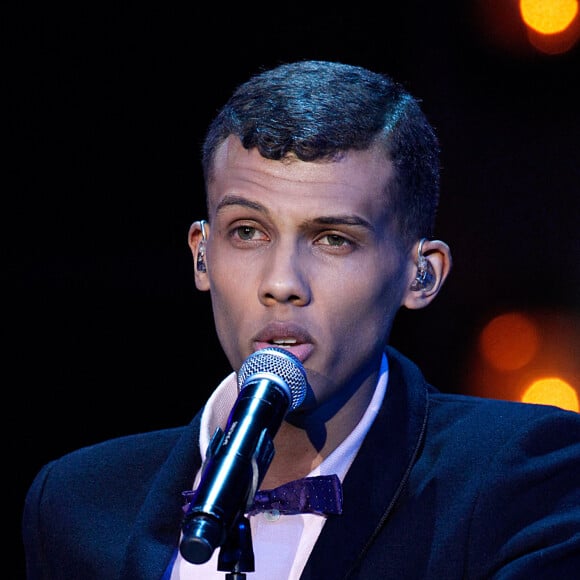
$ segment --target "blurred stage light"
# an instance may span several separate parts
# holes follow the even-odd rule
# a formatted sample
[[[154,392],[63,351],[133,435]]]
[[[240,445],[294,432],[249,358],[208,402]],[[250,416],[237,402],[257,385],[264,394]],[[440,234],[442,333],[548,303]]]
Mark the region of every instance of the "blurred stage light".
[[[536,353],[539,345],[538,331],[534,322],[531,318],[519,313],[512,312],[496,316],[484,328],[480,336],[480,349],[483,356],[491,366],[502,371],[519,369],[528,363]]]
[[[505,55],[520,56],[528,56],[540,52],[547,55],[559,55],[570,51],[580,40],[580,11],[579,0],[479,0],[475,5],[473,16],[475,25],[483,41],[488,45],[500,49]]]
[[[563,312],[540,312],[506,311],[494,315],[483,321],[481,330],[473,346],[464,375],[465,391],[476,396],[534,403],[550,404],[579,412],[578,403],[580,396],[580,318],[579,313]]]
[[[529,42],[540,51],[546,54],[553,55],[565,53],[573,47],[580,37],[580,21],[578,5],[578,0],[520,0],[519,5],[521,18],[527,28],[527,34]]]
[[[552,404],[571,411],[580,411],[578,395],[572,386],[562,379],[554,377],[540,379],[536,381],[525,390],[521,400],[525,402],[539,404]]]
[[[571,25],[578,12],[578,0],[520,0],[519,4],[520,14],[525,24],[530,28],[540,33],[547,34],[555,34],[563,31]]]

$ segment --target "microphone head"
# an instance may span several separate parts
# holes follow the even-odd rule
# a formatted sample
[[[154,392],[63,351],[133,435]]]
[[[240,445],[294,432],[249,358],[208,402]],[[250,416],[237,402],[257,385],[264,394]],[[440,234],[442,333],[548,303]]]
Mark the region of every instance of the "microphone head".
[[[253,377],[257,379],[264,378],[259,375],[266,373],[270,376],[274,376],[282,380],[289,389],[291,401],[289,411],[293,411],[302,404],[306,395],[308,384],[304,367],[297,357],[283,348],[268,347],[252,353],[243,363],[238,373],[238,387],[240,391]]]

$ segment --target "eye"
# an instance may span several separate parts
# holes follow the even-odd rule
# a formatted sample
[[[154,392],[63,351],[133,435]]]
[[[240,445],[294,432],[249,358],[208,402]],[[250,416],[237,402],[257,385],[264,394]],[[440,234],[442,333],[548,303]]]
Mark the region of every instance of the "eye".
[[[248,226],[240,226],[234,229],[234,233],[239,239],[244,240],[249,240],[253,239],[257,232],[256,228]]]
[[[326,234],[318,238],[317,244],[322,245],[335,247],[339,247],[352,246],[352,242],[341,235],[335,234]]]
[[[262,230],[250,225],[245,224],[234,226],[230,231],[230,236],[233,241],[238,243],[251,242],[259,242],[268,241],[268,236]]]

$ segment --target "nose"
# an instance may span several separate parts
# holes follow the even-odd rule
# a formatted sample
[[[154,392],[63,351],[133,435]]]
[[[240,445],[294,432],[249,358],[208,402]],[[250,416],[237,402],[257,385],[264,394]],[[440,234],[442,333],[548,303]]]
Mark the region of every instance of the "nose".
[[[306,250],[300,248],[298,244],[280,242],[268,250],[267,256],[262,265],[261,281],[259,285],[259,298],[261,303],[267,306],[289,303],[296,306],[304,306],[310,302],[311,294],[307,273],[308,269]]]

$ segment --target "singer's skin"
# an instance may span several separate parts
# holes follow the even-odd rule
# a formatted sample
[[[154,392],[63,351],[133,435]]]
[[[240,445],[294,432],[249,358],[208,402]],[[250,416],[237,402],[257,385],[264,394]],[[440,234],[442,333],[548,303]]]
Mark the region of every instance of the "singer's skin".
[[[193,420],[185,426],[117,438],[69,454],[45,465],[31,485],[24,510],[23,533],[29,580],[178,580],[226,577],[217,567],[218,549],[207,562],[188,562],[179,551],[183,523],[182,492],[194,490],[202,475],[209,440],[216,427],[224,428],[238,393],[236,373],[251,354],[269,346],[285,348],[300,360],[310,385],[304,402],[286,416],[274,437],[275,454],[262,480],[262,491],[308,476],[338,475],[342,483],[343,512],[330,515],[258,513],[250,515],[256,570],[248,572],[248,580],[400,580],[572,579],[580,569],[580,414],[552,407],[450,394],[429,384],[418,366],[388,343],[399,310],[426,308],[442,290],[452,267],[451,249],[434,235],[439,193],[439,143],[417,100],[390,78],[359,67],[321,61],[287,64],[255,76],[236,89],[208,129],[201,154],[208,214],[195,217],[188,235],[197,290],[210,293],[216,331],[231,368],[203,408],[192,410]],[[446,329],[425,329],[425,348]],[[195,379],[189,378],[175,389],[195,389]]]

